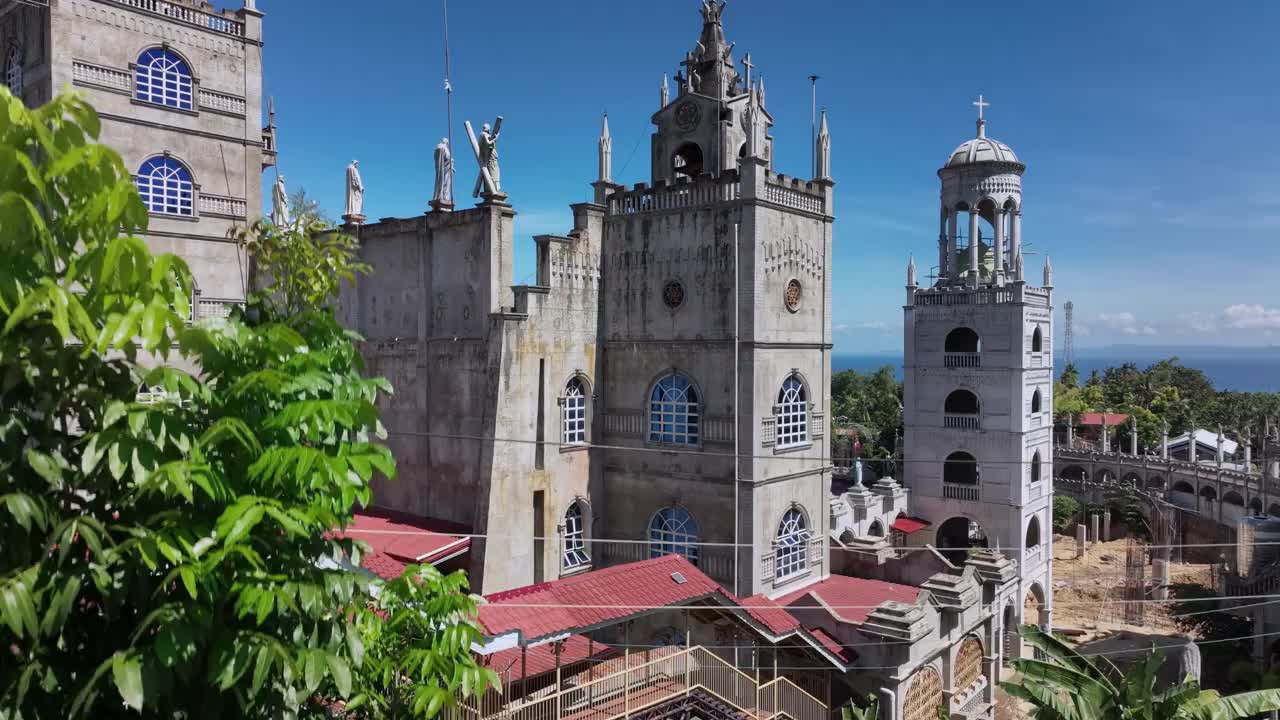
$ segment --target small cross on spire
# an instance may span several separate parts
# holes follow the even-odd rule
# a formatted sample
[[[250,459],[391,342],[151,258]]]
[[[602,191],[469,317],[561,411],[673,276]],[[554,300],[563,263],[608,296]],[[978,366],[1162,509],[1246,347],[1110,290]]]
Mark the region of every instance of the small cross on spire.
[[[751,61],[751,56],[749,52],[747,52],[742,59],[742,63],[746,69],[745,76],[745,84],[750,90],[752,81],[752,70],[755,66]]]

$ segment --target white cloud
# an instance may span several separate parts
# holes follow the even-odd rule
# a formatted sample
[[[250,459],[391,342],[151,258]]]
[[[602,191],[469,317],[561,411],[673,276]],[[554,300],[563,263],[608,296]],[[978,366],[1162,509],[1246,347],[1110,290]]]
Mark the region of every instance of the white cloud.
[[[1217,331],[1220,325],[1220,320],[1214,313],[1206,313],[1198,312],[1185,313],[1178,316],[1180,328],[1189,328],[1195,332],[1208,333],[1212,333]]]
[[[1280,309],[1267,308],[1259,304],[1236,304],[1227,307],[1223,312],[1224,320],[1229,327],[1241,329],[1280,329]]]
[[[1098,318],[1102,324],[1109,329],[1118,331],[1128,335],[1138,335],[1137,320],[1133,313],[1129,312],[1121,312],[1119,313],[1101,313]]]

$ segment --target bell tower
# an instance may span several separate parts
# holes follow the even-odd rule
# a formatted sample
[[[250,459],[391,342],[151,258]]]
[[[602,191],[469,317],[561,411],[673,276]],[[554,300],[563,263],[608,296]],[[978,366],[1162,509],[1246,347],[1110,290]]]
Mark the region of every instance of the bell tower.
[[[933,524],[934,535],[923,539],[959,562],[973,547],[997,548],[1019,563],[1021,597],[999,611],[1010,631],[1020,622],[1048,623],[1051,588],[1052,414],[1052,283],[1047,257],[1043,287],[1034,287],[1025,274],[1021,224],[1023,164],[1009,146],[987,136],[983,111],[989,104],[979,97],[976,137],[958,146],[938,173],[941,183],[937,264],[927,286],[918,286],[914,261],[908,267],[904,330],[904,364],[905,484],[911,488],[914,510]]]
[[[693,50],[687,53],[675,78],[676,94],[672,101],[664,76],[660,108],[651,119],[657,128],[652,137],[651,180],[671,183],[704,175],[719,176],[723,171],[739,168],[741,160],[749,155],[762,158],[772,167],[772,138],[768,135],[774,121],[764,106],[763,78],[753,77],[749,52],[743,59],[741,73],[734,59],[734,44],[726,42],[721,18],[726,4],[705,0],[701,9],[703,25],[700,37]]]

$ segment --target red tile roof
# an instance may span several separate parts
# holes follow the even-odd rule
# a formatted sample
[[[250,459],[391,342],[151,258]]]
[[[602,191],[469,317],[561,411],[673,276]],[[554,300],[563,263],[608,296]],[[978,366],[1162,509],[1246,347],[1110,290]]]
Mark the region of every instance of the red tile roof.
[[[800,627],[799,621],[781,605],[763,595],[755,595],[737,603],[743,606],[750,615],[776,635],[782,635],[794,631]]]
[[[796,602],[808,595],[812,596],[836,619],[846,623],[861,624],[875,607],[886,601],[916,602],[921,588],[878,580],[836,575],[832,575],[827,579],[778,598],[778,602],[793,609],[797,608]]]
[[[1085,413],[1080,416],[1079,424],[1087,426],[1100,426],[1104,424],[1104,419],[1107,426],[1118,426],[1128,421],[1130,415],[1113,413]]]
[[[521,647],[516,647],[502,650],[487,656],[480,656],[483,664],[499,673],[504,682],[516,682],[526,676],[532,678],[544,673],[553,672],[556,667],[555,643],[550,642],[528,648],[523,664],[521,658]],[[616,654],[609,646],[596,642],[591,642],[584,635],[569,635],[561,645],[559,662],[562,670],[573,664],[592,658],[598,659]]]
[[[842,646],[840,642],[820,628],[815,628],[809,631],[827,650],[840,659],[847,665],[857,660],[858,654],[853,648]]]
[[[577,632],[668,605],[677,605],[715,595],[730,596],[717,584],[680,555],[667,555],[662,557],[591,571],[561,579],[493,594],[486,597],[487,603],[479,608],[479,619],[487,634],[495,636],[518,630],[530,641],[565,632]],[[680,583],[672,576],[678,572],[686,582]]]
[[[905,516],[900,516],[895,519],[891,525],[892,529],[908,534],[916,532],[930,526],[930,522],[923,520]]]
[[[362,559],[361,566],[385,579],[398,578],[407,564],[436,564],[468,552],[470,539],[437,532],[432,529],[435,523],[426,519],[411,519],[403,516],[392,519],[380,513],[357,512],[352,522],[345,531],[334,535],[362,540],[370,546],[370,550]]]

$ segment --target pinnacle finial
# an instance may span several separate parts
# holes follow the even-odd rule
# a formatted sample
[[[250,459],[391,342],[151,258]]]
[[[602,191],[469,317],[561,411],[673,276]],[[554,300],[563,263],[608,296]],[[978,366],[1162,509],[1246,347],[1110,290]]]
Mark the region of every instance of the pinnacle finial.
[[[1046,257],[1043,273],[1043,287],[1047,288],[1051,288],[1053,284],[1052,268],[1050,259],[1047,254]]]
[[[916,266],[913,254],[909,258],[909,262],[907,270],[907,285],[914,288],[917,284],[917,277]]]

